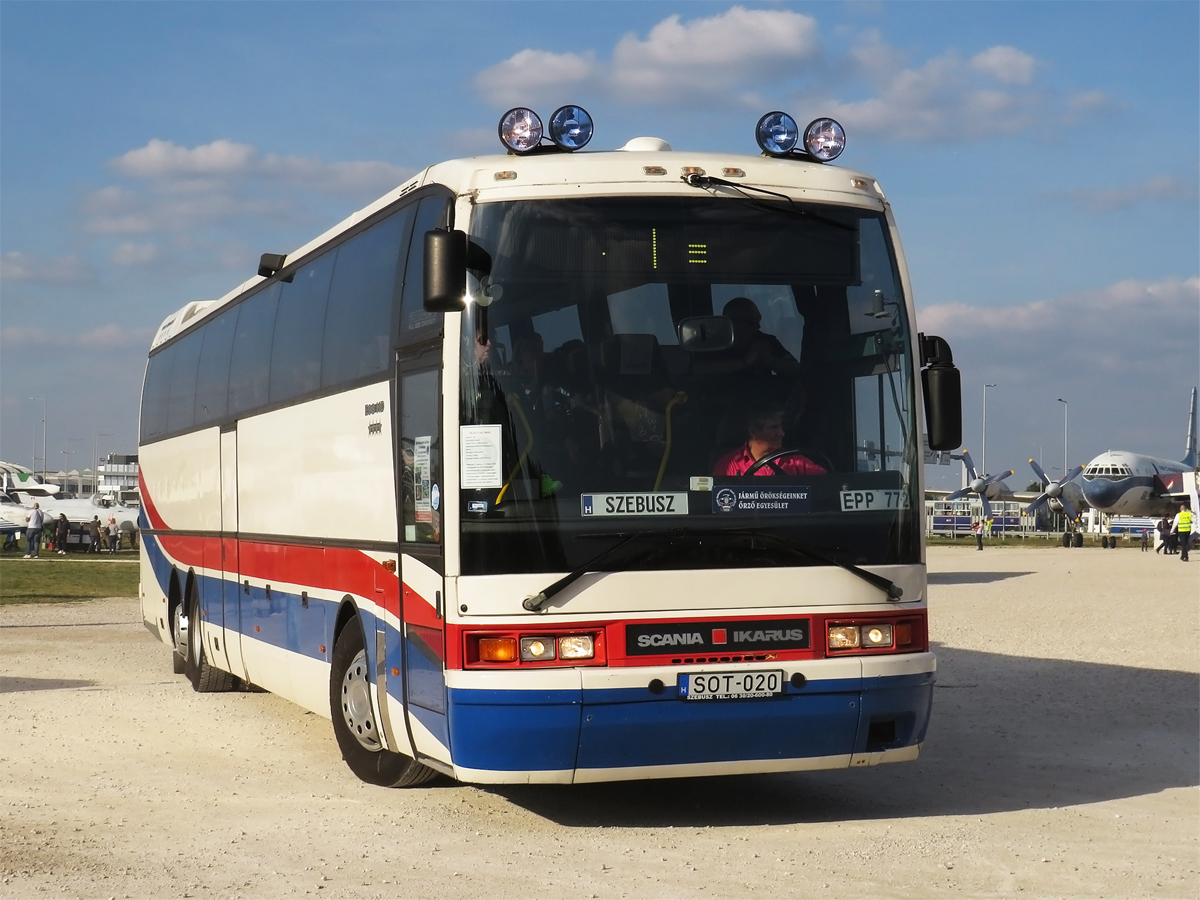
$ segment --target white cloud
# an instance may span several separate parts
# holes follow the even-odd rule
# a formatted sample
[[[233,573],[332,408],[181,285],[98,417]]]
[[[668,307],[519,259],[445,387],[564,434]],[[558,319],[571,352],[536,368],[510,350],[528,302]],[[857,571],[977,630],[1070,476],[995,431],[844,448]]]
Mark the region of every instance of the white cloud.
[[[94,273],[87,263],[73,255],[47,260],[19,251],[9,251],[0,256],[0,280],[8,282],[21,282],[48,285],[67,285],[84,283],[94,278]]]
[[[248,173],[258,154],[252,146],[223,139],[190,149],[159,139],[151,139],[146,146],[129,151],[110,162],[110,167],[120,174],[135,178],[168,178],[183,175],[235,175]]]
[[[925,307],[918,312],[922,331],[943,335],[953,346],[956,359],[994,359],[991,371],[1003,371],[1009,383],[1048,381],[1073,371],[1087,373],[1088,377],[1149,375],[1160,371],[1195,373],[1200,352],[1196,339],[1200,329],[1200,277],[1159,281],[1126,280],[1099,290],[1008,306],[977,306],[955,303]]]
[[[154,328],[130,328],[113,322],[82,331],[73,331],[50,329],[39,326],[11,326],[0,329],[0,346],[30,350],[74,349],[79,350],[113,350],[147,346],[154,333]]]
[[[502,106],[562,99],[564,90],[590,91],[628,103],[650,104],[668,102],[698,105],[745,103],[756,88],[773,86],[783,77],[792,78],[818,56],[817,22],[811,17],[785,10],[750,10],[737,6],[717,15],[685,22],[676,14],[654,25],[645,39],[633,34],[624,35],[614,47],[610,64],[597,61],[594,51],[559,54],[529,47],[477,74],[474,86],[491,102]]]
[[[569,53],[559,54],[541,50],[525,49],[498,64],[479,73],[474,80],[475,86],[493,103],[500,105],[516,105],[534,102],[554,93],[585,83],[599,73],[592,53],[578,54]]]
[[[1033,57],[1011,46],[994,46],[974,56],[970,61],[970,68],[992,77],[995,81],[1005,84],[1029,84],[1033,79],[1037,63]]]
[[[110,258],[115,265],[136,267],[145,266],[155,261],[159,256],[159,251],[156,245],[148,243],[142,243],[124,242],[114,249]]]
[[[644,38],[633,33],[621,37],[605,63],[602,49],[561,55],[529,47],[478,74],[474,85],[494,103],[514,104],[561,100],[564,87],[592,92],[623,104],[671,103],[676,107],[735,106],[763,110],[764,104],[790,103],[794,109],[818,109],[841,120],[856,135],[891,141],[964,141],[1016,133],[1035,126],[1070,125],[1112,105],[1107,95],[1097,89],[1063,97],[1037,82],[1043,64],[1029,53],[1010,45],[989,46],[968,57],[951,50],[915,63],[884,41],[877,29],[864,31],[853,47],[838,57],[822,49],[817,20],[791,10],[731,8],[714,16],[687,21],[675,14],[657,23]]]
[[[1053,198],[1066,200],[1085,213],[1105,213],[1123,210],[1142,203],[1153,202],[1184,202],[1195,205],[1198,195],[1197,183],[1166,175],[1158,175],[1135,184],[1106,189],[1081,188],[1050,195]]]
[[[654,26],[645,41],[634,35],[623,36],[614,49],[610,83],[619,95],[654,102],[674,99],[711,101],[716,98],[734,98],[751,86],[764,85],[783,76],[794,77],[796,71],[815,59],[819,51],[816,19],[786,10],[749,10],[736,5],[723,14],[686,23],[675,14]]]

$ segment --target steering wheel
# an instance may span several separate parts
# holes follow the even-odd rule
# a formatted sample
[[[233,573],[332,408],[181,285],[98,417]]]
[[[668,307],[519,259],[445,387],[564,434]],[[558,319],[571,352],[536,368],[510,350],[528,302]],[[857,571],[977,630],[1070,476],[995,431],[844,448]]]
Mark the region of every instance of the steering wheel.
[[[769,466],[776,475],[787,475],[778,463],[779,460],[792,456],[802,456],[825,469],[826,473],[831,473],[834,469],[833,465],[824,454],[806,449],[786,449],[764,457],[756,461],[743,475],[754,475],[765,466]]]

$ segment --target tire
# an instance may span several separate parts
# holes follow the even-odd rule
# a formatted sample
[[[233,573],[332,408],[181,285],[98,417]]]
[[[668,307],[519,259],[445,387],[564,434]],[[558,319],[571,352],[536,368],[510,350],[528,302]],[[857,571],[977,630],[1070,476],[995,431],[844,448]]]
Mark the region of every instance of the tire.
[[[186,638],[181,639],[180,632],[183,626],[182,620],[183,616],[182,609],[182,604],[176,604],[172,617],[171,632],[173,641],[172,660],[173,674],[186,674],[186,654],[180,652],[178,648],[181,644],[185,644]]]
[[[187,600],[187,613],[189,621],[185,672],[196,692],[222,692],[232,690],[235,684],[235,676],[210,664],[207,660],[202,638],[198,591],[193,580]]]
[[[422,784],[436,776],[437,772],[407,756],[383,749],[370,693],[370,680],[362,630],[359,619],[355,618],[347,623],[336,642],[331,666],[330,689],[330,707],[334,733],[343,758],[353,773],[364,782],[385,787],[410,787]]]
[[[1083,535],[1080,531],[1073,534],[1073,539],[1072,543],[1075,548],[1079,548],[1083,547],[1084,543]]]

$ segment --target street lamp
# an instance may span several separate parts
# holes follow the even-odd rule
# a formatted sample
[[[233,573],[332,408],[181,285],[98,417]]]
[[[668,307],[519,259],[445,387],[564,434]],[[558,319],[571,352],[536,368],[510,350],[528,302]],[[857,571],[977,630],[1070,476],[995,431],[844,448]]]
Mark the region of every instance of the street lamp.
[[[987,408],[987,389],[997,386],[995,383],[985,383],[983,387],[983,423],[982,448],[981,469],[980,474],[985,477],[989,473],[986,464],[986,430]]]
[[[30,400],[35,401],[39,401],[43,404],[42,425],[42,441],[43,481],[48,463],[46,458],[47,454],[46,445],[46,421],[47,413],[46,398],[31,397]],[[34,459],[34,466],[36,469],[36,461],[37,457],[35,452]],[[36,452],[36,436],[35,438],[35,450]]]
[[[1057,402],[1063,403],[1064,419],[1064,463],[1063,470],[1065,474],[1069,471],[1067,441],[1067,400],[1061,398],[1057,398]]]

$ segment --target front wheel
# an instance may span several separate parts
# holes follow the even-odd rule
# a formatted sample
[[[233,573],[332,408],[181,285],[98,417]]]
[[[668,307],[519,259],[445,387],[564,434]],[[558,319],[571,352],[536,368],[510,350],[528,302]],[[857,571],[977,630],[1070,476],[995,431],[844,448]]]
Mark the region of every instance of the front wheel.
[[[437,772],[407,756],[384,749],[371,697],[371,683],[362,629],[358,619],[347,623],[335,645],[331,668],[330,689],[331,717],[336,738],[344,760],[355,775],[367,783],[388,787],[406,787],[419,785],[433,778]]]

